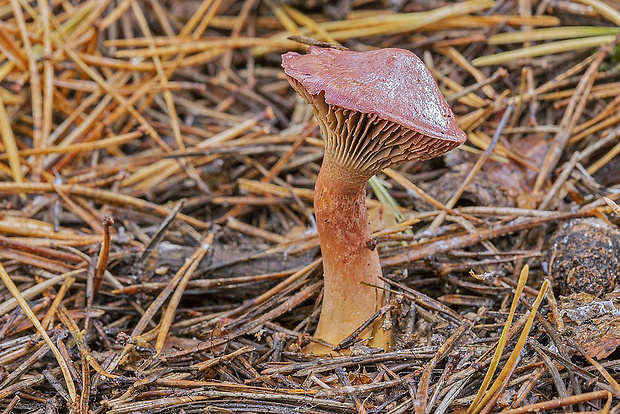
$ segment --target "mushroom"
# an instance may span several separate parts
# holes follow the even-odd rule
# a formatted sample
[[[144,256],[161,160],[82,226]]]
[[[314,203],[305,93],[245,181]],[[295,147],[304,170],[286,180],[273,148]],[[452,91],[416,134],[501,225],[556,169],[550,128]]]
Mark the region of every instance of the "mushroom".
[[[325,143],[324,159],[315,184],[314,208],[323,261],[324,292],[321,312],[315,337],[335,346],[353,333],[386,304],[378,252],[370,246],[371,232],[366,203],[366,183],[375,174],[396,163],[437,157],[465,142],[467,136],[458,126],[452,112],[429,71],[418,57],[410,51],[392,48],[360,52],[311,46],[305,56],[291,51],[282,56],[282,66],[290,84],[311,106],[320,126]],[[392,342],[390,331],[382,327],[382,319],[378,318],[358,335],[357,339],[369,339],[368,345],[387,349]],[[310,353],[330,353],[331,349],[313,342],[304,349]]]

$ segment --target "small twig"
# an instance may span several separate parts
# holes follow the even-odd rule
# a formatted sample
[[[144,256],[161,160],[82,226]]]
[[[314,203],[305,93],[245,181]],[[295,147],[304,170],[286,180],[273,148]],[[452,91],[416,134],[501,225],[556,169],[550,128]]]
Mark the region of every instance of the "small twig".
[[[20,396],[16,394],[3,411],[2,414],[10,414],[13,410],[13,409],[17,404],[20,400]]]
[[[332,349],[335,351],[339,351],[343,349],[347,348],[353,345],[356,341],[357,336],[359,335],[366,329],[378,318],[382,316],[390,310],[390,305],[387,305],[380,309],[376,312],[369,318],[359,327],[343,340]]]
[[[342,50],[349,50],[349,49],[339,44],[335,44],[323,41],[318,40],[310,37],[298,35],[292,35],[287,37],[289,40],[310,46],[315,46],[320,47],[337,49]]]

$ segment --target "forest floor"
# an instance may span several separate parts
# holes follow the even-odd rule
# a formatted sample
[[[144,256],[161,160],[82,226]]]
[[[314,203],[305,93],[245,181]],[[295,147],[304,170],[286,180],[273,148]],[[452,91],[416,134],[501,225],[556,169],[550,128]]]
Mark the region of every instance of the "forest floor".
[[[620,412],[620,229],[620,48],[620,2],[616,0],[469,0],[465,2],[374,0],[166,0],[0,0],[0,413],[431,413]],[[369,347],[362,341],[330,357],[304,354],[319,317],[323,284],[320,252],[313,215],[313,188],[323,155],[323,141],[309,106],[290,87],[281,68],[281,54],[318,41],[357,50],[391,47],[413,50],[429,67],[469,141],[441,158],[395,166],[378,174],[368,187],[368,206],[387,285],[395,347],[386,351]]]

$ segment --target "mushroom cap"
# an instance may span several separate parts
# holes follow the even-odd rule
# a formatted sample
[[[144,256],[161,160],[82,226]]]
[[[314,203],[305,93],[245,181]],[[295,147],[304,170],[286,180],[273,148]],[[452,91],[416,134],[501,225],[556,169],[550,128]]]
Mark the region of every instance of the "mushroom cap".
[[[448,150],[453,148],[466,141],[466,135],[458,126],[451,110],[430,72],[419,58],[413,53],[404,49],[389,48],[363,52],[325,48],[311,46],[305,56],[291,51],[282,56],[282,66],[286,75],[300,84],[309,95],[314,96],[323,93],[326,104],[352,111],[370,115],[392,122],[437,141],[437,145]]]

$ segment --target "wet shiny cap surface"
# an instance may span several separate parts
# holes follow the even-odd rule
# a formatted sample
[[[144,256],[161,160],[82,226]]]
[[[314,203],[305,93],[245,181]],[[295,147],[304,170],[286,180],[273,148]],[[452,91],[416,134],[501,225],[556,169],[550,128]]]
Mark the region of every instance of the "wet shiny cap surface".
[[[439,140],[463,143],[466,139],[466,135],[458,126],[451,110],[430,72],[419,58],[410,51],[392,48],[361,52],[316,47],[312,46],[304,56],[291,51],[282,56],[282,66],[286,75],[296,80],[312,95],[317,95],[323,92],[325,103],[346,109],[367,114],[374,114],[381,118]]]

